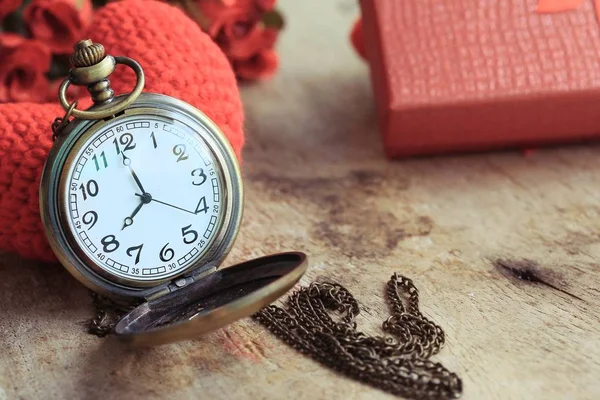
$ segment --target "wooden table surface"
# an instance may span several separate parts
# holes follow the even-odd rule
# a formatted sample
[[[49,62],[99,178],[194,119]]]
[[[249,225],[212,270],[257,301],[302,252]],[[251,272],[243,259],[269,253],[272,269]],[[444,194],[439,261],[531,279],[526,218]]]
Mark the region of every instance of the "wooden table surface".
[[[527,157],[517,152],[409,160],[390,162],[384,158],[374,119],[374,109],[367,68],[354,54],[346,37],[358,10],[355,0],[280,2],[289,23],[280,43],[281,71],[272,81],[242,89],[247,112],[247,143],[244,166],[247,196],[243,230],[227,263],[277,251],[301,250],[310,255],[310,267],[301,284],[324,278],[336,280],[351,290],[365,309],[359,323],[364,331],[375,333],[388,312],[383,297],[384,284],[394,271],[412,278],[420,290],[423,311],[446,330],[448,344],[436,358],[464,379],[464,399],[598,399],[600,390],[600,146],[539,150]],[[59,266],[36,264],[5,253],[0,256],[0,398],[88,398],[385,399],[391,396],[338,375],[287,347],[254,321],[244,320],[195,341],[144,350],[130,350],[111,338],[99,339],[85,333],[83,323],[92,313],[87,291]],[[534,281],[518,280],[524,270]]]

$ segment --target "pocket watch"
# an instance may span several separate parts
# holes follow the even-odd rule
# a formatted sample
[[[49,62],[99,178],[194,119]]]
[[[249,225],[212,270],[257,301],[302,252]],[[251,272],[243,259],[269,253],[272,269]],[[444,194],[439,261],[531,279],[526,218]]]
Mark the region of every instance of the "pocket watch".
[[[287,292],[300,278],[306,269],[306,256],[299,252],[280,253],[252,260],[226,268],[219,268],[234,243],[241,222],[243,202],[243,186],[237,159],[224,134],[205,114],[181,100],[160,94],[142,93],[145,80],[142,67],[132,58],[107,56],[102,45],[88,39],[78,42],[71,57],[73,67],[59,88],[59,101],[67,113],[52,124],[54,143],[43,170],[40,192],[40,209],[45,232],[53,251],[63,266],[79,281],[95,292],[121,303],[137,306],[116,323],[115,332],[118,337],[133,344],[152,345],[193,338],[256,312]],[[128,66],[136,73],[137,81],[132,93],[115,96],[108,78],[118,64]],[[66,93],[70,84],[86,86],[95,104],[87,110],[76,109],[77,101],[69,104]]]

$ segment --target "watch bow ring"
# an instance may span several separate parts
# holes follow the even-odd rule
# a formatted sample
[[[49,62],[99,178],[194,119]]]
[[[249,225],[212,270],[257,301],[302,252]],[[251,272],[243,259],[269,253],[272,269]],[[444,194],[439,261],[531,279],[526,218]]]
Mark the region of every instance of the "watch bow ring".
[[[113,57],[105,54],[104,47],[100,44],[95,44],[89,39],[78,42],[75,46],[75,51],[70,60],[76,68],[71,70],[68,77],[64,79],[59,88],[59,101],[65,112],[72,108],[71,113],[72,117],[83,119],[102,119],[121,112],[133,103],[143,91],[145,80],[143,69],[135,60],[127,57]],[[107,78],[114,70],[117,64],[123,64],[129,66],[136,74],[137,82],[132,92],[124,99],[117,104],[108,106],[96,111],[83,111],[73,108],[67,99],[67,89],[72,84],[87,85],[95,104],[110,104],[115,96]]]

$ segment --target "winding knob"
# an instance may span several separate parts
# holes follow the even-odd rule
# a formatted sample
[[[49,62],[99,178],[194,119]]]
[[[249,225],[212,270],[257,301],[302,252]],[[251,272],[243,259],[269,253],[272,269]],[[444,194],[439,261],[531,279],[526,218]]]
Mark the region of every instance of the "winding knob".
[[[89,39],[83,40],[76,43],[74,47],[74,53],[71,55],[70,60],[71,64],[76,68],[83,67],[88,67],[96,64],[103,60],[105,56],[105,51],[104,46],[98,43],[94,43]]]

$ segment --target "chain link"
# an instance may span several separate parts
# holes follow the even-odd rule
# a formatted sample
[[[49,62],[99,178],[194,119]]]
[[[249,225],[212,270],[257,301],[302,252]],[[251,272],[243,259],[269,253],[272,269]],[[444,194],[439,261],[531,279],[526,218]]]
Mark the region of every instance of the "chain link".
[[[395,336],[368,336],[357,330],[355,319],[360,311],[358,303],[349,291],[337,283],[314,283],[295,292],[287,299],[287,310],[271,305],[254,315],[256,319],[274,334],[298,351],[347,376],[398,396],[413,399],[447,399],[460,397],[462,390],[462,380],[440,364],[427,360],[430,356],[438,353],[445,343],[445,336],[443,330],[420,313],[418,291],[411,280],[395,273],[387,284],[387,296],[392,314],[382,325],[384,331]],[[337,312],[341,317],[336,323],[329,312]]]
[[[55,141],[69,123],[73,111],[76,107],[78,102],[74,101],[75,102],[71,103],[64,116],[55,118],[51,126],[52,132],[53,132],[52,136],[52,140]]]
[[[124,315],[132,310],[136,306],[121,304],[98,294],[90,290],[90,295],[92,299],[92,303],[95,310],[95,315],[88,323],[88,333],[89,333],[98,337],[104,337],[113,332],[116,324]]]
[[[462,393],[462,380],[440,364],[428,360],[431,356],[438,353],[445,343],[445,335],[442,329],[419,311],[419,293],[411,280],[395,273],[387,284],[387,298],[392,314],[382,325],[383,330],[393,336],[369,336],[357,330],[356,318],[360,312],[358,302],[347,289],[334,282],[313,283],[291,294],[287,301],[287,310],[271,305],[252,316],[281,339],[298,351],[347,376],[398,396],[421,400],[458,398]],[[97,313],[89,323],[88,332],[99,337],[112,333],[118,320],[134,307],[121,304],[95,293],[91,292],[92,301]],[[340,316],[336,322],[329,313],[336,312]]]

